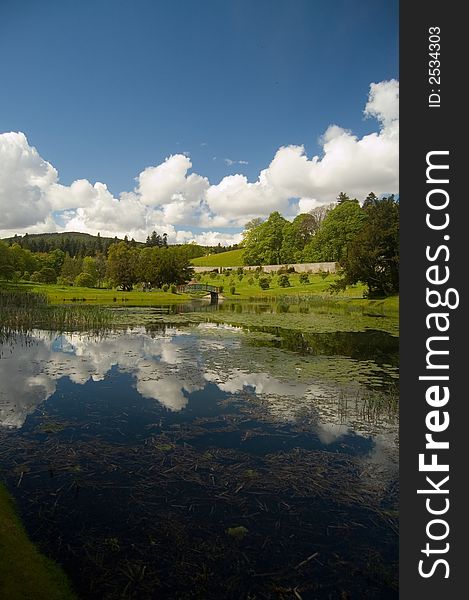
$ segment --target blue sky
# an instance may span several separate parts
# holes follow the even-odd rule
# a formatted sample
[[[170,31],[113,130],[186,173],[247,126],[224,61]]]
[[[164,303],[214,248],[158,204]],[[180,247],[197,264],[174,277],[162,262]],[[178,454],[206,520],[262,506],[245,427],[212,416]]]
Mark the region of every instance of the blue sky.
[[[215,186],[229,175],[242,174],[253,184],[282,146],[303,146],[308,159],[324,153],[323,142],[317,142],[332,123],[352,132],[359,138],[380,130],[376,118],[363,118],[371,84],[398,79],[398,2],[391,0],[322,1],[308,0],[133,0],[46,0],[42,1],[4,0],[0,1],[0,47],[3,58],[0,67],[0,132],[24,132],[28,142],[58,173],[54,185],[70,186],[76,179],[105,183],[114,198],[135,188],[138,175],[147,167],[160,165],[170,155],[188,154],[191,164],[185,175],[195,172]],[[211,220],[193,217],[173,224],[174,229],[235,231],[242,220],[213,218],[217,211],[210,207]],[[70,199],[57,205],[49,199],[49,216],[63,210],[77,210]],[[154,203],[148,197],[143,203],[159,211],[171,202],[164,198]],[[144,226],[171,224],[147,213]],[[0,230],[23,229],[21,219],[15,218]],[[43,220],[25,227],[45,227],[53,222]],[[181,202],[185,192],[180,188],[171,190]],[[313,188],[306,196],[324,203]],[[74,218],[77,212],[67,212],[65,218]],[[186,201],[194,208],[195,196]]]

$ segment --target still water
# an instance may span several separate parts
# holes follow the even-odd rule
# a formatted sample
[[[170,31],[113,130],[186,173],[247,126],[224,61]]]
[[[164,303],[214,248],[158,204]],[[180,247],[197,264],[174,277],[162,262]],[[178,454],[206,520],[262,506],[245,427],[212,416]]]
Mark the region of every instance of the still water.
[[[305,335],[274,331],[246,331],[238,327],[205,323],[177,328],[162,325],[121,330],[99,336],[83,333],[62,334],[40,330],[11,338],[0,350],[0,464],[2,476],[16,499],[30,536],[66,569],[81,598],[237,598],[397,598],[397,558],[397,339],[380,332]]]

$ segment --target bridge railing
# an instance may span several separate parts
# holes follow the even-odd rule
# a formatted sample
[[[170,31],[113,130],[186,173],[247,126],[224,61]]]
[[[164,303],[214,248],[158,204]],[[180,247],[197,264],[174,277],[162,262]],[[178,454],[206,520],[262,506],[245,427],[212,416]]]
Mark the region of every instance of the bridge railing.
[[[219,293],[219,287],[213,286],[206,284],[201,284],[184,284],[177,287],[178,292],[186,292],[205,291],[210,292]]]

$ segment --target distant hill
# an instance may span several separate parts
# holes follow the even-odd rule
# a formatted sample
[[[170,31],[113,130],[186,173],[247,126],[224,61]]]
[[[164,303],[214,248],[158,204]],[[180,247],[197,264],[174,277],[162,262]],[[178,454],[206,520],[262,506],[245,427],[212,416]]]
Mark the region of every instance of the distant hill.
[[[243,249],[239,249],[213,254],[192,259],[191,263],[195,266],[222,267],[227,267],[244,266]]]
[[[95,236],[87,233],[75,232],[64,232],[60,233],[26,234],[22,236],[15,236],[2,239],[7,243],[17,243],[24,248],[36,252],[49,252],[58,249],[68,253],[72,256],[83,255],[81,256],[93,255],[100,251],[105,253],[111,244],[117,241],[123,241],[119,238],[114,238]],[[140,242],[134,242],[136,246],[143,246],[144,244]]]
[[[78,256],[95,256],[97,252],[107,253],[109,246],[116,242],[125,241],[121,238],[113,238],[79,232],[63,232],[57,233],[26,234],[22,236],[17,235],[0,240],[8,244],[17,243],[24,248],[36,252],[50,252],[58,248],[73,257]],[[188,256],[199,257],[203,260],[209,258],[202,255],[210,253],[210,258],[215,257],[220,253],[228,257],[224,260],[230,260],[238,250],[227,250],[234,247],[213,246],[202,246],[192,243],[182,245],[187,248]],[[147,243],[130,240],[130,244],[136,247],[145,247]],[[167,239],[163,236],[157,236],[160,242]],[[223,261],[217,263],[224,267]]]

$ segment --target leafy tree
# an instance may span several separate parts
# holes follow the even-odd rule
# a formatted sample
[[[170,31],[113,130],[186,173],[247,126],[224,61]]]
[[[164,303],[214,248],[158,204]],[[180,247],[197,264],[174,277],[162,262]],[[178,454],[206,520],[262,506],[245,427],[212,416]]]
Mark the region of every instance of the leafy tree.
[[[8,280],[12,279],[13,275],[15,271],[14,267],[12,263],[12,257],[9,248],[4,242],[0,241],[0,279],[4,279]]]
[[[365,213],[357,202],[349,201],[344,201],[338,205],[327,214],[319,230],[308,245],[304,249],[303,257],[306,262],[329,261],[336,261],[340,263],[346,256],[348,244],[352,241],[360,229],[365,218]]]
[[[96,286],[100,288],[106,275],[106,270],[107,266],[106,263],[106,259],[103,253],[97,252],[95,259],[96,281]]]
[[[96,259],[88,256],[83,258],[83,272],[78,276],[85,274],[89,276],[86,280],[91,284],[85,287],[95,287],[97,283],[98,279],[98,272],[97,268]]]
[[[75,281],[75,285],[79,287],[86,287],[91,288],[95,286],[95,280],[91,274],[86,272],[82,272],[76,277]]]
[[[71,284],[75,281],[76,277],[83,271],[83,259],[79,257],[72,257],[68,254],[66,254],[63,262],[61,270],[60,275],[62,281]]]
[[[131,248],[126,240],[110,246],[108,254],[107,269],[107,276],[110,282],[115,286],[121,286],[124,291],[131,291],[137,280],[137,274],[136,270],[138,254],[138,250]]]
[[[278,211],[274,211],[265,222],[256,225],[257,221],[252,221],[248,223],[249,229],[245,230],[244,234],[244,261],[247,265],[264,264],[281,264],[282,258],[283,231],[285,226],[288,222]]]
[[[41,283],[49,284],[53,284],[57,282],[57,275],[55,270],[51,267],[44,267],[39,271],[38,276],[38,281]]]
[[[261,258],[259,244],[262,233],[263,220],[259,218],[250,220],[245,226],[245,229],[243,233],[243,243],[244,249],[243,258],[246,265],[260,265],[262,260]]]
[[[398,292],[399,288],[399,205],[392,196],[379,200],[375,195],[366,205],[363,212],[366,216],[361,228],[349,245],[347,254],[342,263],[344,274],[339,283],[339,287],[344,287],[361,281],[368,286],[368,297],[386,296]]]
[[[319,228],[317,217],[310,213],[304,213],[298,215],[291,223],[287,221],[284,226],[283,233],[283,238],[281,250],[281,259],[282,263],[289,263],[301,261],[303,248],[308,244]]]
[[[178,247],[161,247],[157,247],[145,248],[140,251],[138,259],[137,272],[138,280],[148,282],[155,287],[160,287],[164,284],[181,284],[191,279],[193,273],[193,269],[190,263],[190,259],[189,254],[184,246]]]

